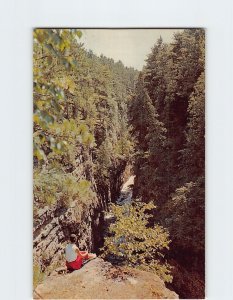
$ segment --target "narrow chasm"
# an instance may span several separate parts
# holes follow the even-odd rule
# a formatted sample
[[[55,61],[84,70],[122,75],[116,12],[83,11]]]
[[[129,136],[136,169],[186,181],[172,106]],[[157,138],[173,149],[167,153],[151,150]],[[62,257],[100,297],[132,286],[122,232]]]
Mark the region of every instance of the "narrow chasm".
[[[94,212],[96,213],[93,216],[92,228],[93,250],[97,255],[101,255],[104,244],[104,238],[108,236],[109,232],[108,231],[110,224],[114,222],[114,216],[109,208],[112,203],[120,206],[131,203],[132,199],[134,180],[135,175],[132,175],[132,167],[127,165],[124,171],[117,181],[117,185],[115,191],[116,198],[108,204],[108,209],[104,210],[102,206]]]
[[[82,251],[95,252],[99,257],[92,261],[89,255],[87,270],[90,265],[96,270],[108,265],[118,270],[132,268],[134,273],[146,272],[149,277],[154,276],[159,284],[169,283],[180,296],[188,299],[205,298],[205,31],[199,28],[172,30],[174,35],[166,43],[163,39],[164,29],[156,42],[138,38],[141,31],[144,37],[150,31],[144,30],[114,30],[118,38],[111,40],[114,31],[97,30],[87,33],[92,29],[80,30],[64,28],[36,28],[33,34],[33,266],[33,286],[38,286],[59,267],[66,270],[66,259],[72,263],[81,261],[82,255],[71,250],[72,256],[65,255],[65,249],[72,233],[77,236],[77,246]],[[88,36],[103,45],[111,45],[112,51],[126,56],[123,61],[97,54],[85,46]],[[126,35],[129,41],[152,43],[143,47],[152,50],[143,57],[137,54],[138,47],[134,47],[129,56]],[[148,280],[140,280],[129,289],[126,284],[125,295],[133,298],[132,291],[137,287],[139,299],[144,290],[140,287]],[[163,298],[159,294],[148,285],[148,298]],[[85,297],[78,285],[74,283],[76,299]],[[103,277],[89,276],[88,285],[98,280],[102,285]],[[107,293],[104,287],[102,298],[107,299],[109,295],[116,298],[120,294]],[[77,269],[85,276],[86,271],[78,265]],[[61,291],[61,298],[65,298],[67,292]],[[95,284],[90,292],[98,290]]]

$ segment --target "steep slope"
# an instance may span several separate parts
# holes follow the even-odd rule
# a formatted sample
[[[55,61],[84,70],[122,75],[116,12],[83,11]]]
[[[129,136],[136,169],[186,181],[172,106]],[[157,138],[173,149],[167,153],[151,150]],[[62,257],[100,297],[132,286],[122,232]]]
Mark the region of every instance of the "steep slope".
[[[34,33],[33,62],[33,173],[33,230],[34,286],[38,283],[40,277],[57,267],[64,259],[64,247],[71,233],[78,235],[78,246],[89,251],[96,251],[99,247],[101,238],[99,225],[101,224],[101,210],[108,210],[109,202],[117,198],[123,180],[122,175],[133,150],[128,126],[127,113],[127,104],[134,87],[134,81],[137,76],[137,71],[102,55],[98,57],[92,51],[88,51],[78,41],[82,34],[79,30],[59,29],[35,29]]]
[[[77,201],[73,201],[68,208],[63,206],[55,205],[51,207],[47,206],[39,210],[37,218],[34,219],[34,224],[33,233],[34,237],[33,244],[33,248],[34,260],[39,262],[42,270],[47,272],[61,265],[64,260],[64,249],[66,242],[69,238],[70,232],[74,233],[78,236],[79,240],[78,246],[82,249],[88,249],[93,252],[95,244],[98,244],[98,234],[94,233],[99,230],[101,215],[101,208],[98,203],[96,198],[96,202],[91,203],[88,207],[83,208]]]

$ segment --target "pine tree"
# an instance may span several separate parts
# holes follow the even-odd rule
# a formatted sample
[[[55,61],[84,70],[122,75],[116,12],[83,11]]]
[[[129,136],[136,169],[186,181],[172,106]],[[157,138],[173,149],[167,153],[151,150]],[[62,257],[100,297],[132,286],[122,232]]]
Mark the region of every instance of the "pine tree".
[[[204,139],[205,125],[204,113],[205,107],[204,76],[205,48],[205,35],[203,29],[187,29],[174,35],[173,41],[168,44],[163,43],[162,39],[158,40],[148,57],[147,63],[140,76],[141,80],[137,84],[136,90],[131,105],[131,121],[136,142],[135,171],[136,179],[134,191],[134,197],[140,197],[145,201],[153,200],[158,206],[157,213],[154,218],[170,231],[172,241],[170,255],[184,268],[197,272],[200,282],[204,281],[204,238],[205,234],[204,221],[205,186],[204,181],[205,143]],[[200,293],[204,295],[203,284],[200,284]],[[191,290],[189,295],[193,295]]]
[[[200,176],[204,176],[205,162],[205,139],[204,137],[205,131],[205,82],[204,73],[202,73],[194,87],[194,90],[190,97],[189,101],[188,110],[188,121],[186,135],[186,142],[185,147],[183,153],[184,157],[183,158],[185,174],[185,178],[192,180]],[[189,172],[192,170],[192,173]]]

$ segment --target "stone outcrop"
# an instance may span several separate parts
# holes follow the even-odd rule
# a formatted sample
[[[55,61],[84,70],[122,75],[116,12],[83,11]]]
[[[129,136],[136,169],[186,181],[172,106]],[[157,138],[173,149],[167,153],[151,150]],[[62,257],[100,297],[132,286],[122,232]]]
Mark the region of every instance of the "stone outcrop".
[[[91,201],[91,204],[87,198],[87,204],[74,201],[67,205],[58,201],[56,204],[42,208],[37,208],[33,218],[33,251],[34,263],[38,264],[43,272],[49,273],[50,271],[64,263],[64,249],[71,233],[75,233],[78,238],[78,245],[80,249],[96,252],[103,244],[103,234],[99,234],[104,230],[102,228],[104,215],[102,210],[107,209],[106,204],[101,198],[97,199],[97,197]],[[131,169],[128,166],[128,171],[121,176],[119,180],[119,184],[124,183]],[[93,177],[92,177],[93,186],[96,186]],[[83,170],[81,170],[80,176],[83,175]],[[116,189],[119,190],[120,186]]]
[[[49,207],[47,206],[44,208],[39,210],[36,217],[34,217],[33,236],[33,246],[34,262],[38,262],[41,267],[43,272],[50,265],[51,270],[62,263],[64,264],[64,247],[71,233],[75,233],[78,237],[78,245],[81,249],[91,251],[95,250],[94,245],[98,244],[98,235],[94,233],[98,230],[100,225],[101,211],[97,201],[87,206],[80,206],[75,201],[67,208],[63,205],[57,205]]]
[[[65,274],[50,276],[41,284],[37,286],[34,292],[34,299],[178,299],[178,295],[174,292],[166,288],[164,283],[156,274],[125,267],[115,267],[100,258],[97,258],[89,262],[80,269],[69,274]]]

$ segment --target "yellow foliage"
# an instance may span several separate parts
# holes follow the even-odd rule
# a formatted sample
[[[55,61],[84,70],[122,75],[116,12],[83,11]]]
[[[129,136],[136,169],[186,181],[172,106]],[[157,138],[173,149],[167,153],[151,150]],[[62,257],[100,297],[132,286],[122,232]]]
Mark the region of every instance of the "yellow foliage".
[[[149,270],[156,273],[164,280],[168,282],[172,281],[172,276],[170,274],[170,266],[164,261],[162,251],[169,248],[170,241],[168,231],[161,226],[156,224],[152,226],[149,226],[149,220],[152,216],[149,211],[155,208],[154,204],[151,202],[147,204],[140,202],[133,202],[133,204],[120,206],[114,205],[111,206],[111,212],[115,215],[116,221],[110,225],[109,231],[111,236],[106,237],[105,240],[103,256],[107,257],[110,254],[123,259],[123,261],[129,265]]]

